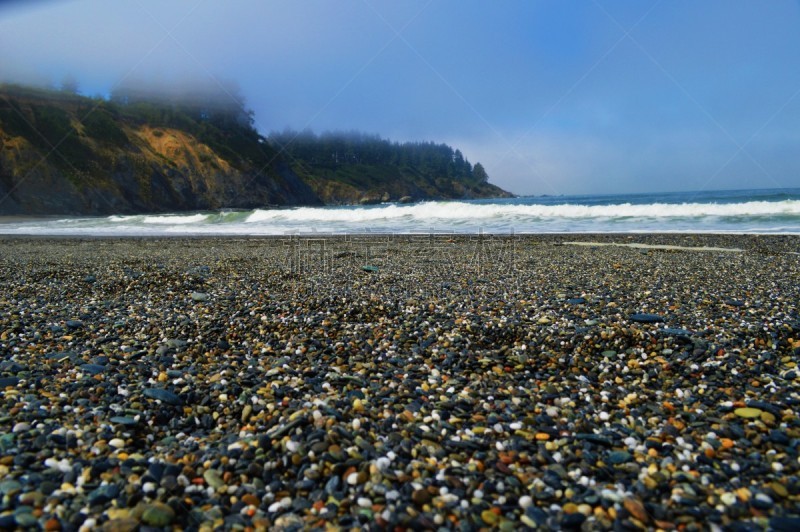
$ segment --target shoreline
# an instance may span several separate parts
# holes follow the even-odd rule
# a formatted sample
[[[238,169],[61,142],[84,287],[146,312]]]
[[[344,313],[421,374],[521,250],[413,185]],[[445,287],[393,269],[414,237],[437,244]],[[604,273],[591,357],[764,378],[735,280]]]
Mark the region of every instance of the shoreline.
[[[675,234],[621,235],[593,234],[574,246],[575,234],[495,236],[425,234],[388,238],[384,235],[273,237],[0,237],[0,464],[0,527],[131,529],[143,524],[151,527],[358,528],[377,529],[484,528],[611,529],[740,526],[790,529],[800,526],[800,369],[796,368],[800,347],[800,237]],[[742,249],[736,253],[702,247]]]
[[[33,235],[0,234],[0,246],[4,241],[17,242],[31,241],[36,242],[50,241],[59,242],[79,241],[84,242],[144,242],[153,241],[176,242],[185,241],[196,242],[257,241],[262,240],[268,242],[325,240],[334,244],[354,240],[394,241],[399,242],[452,241],[456,243],[501,240],[549,243],[556,245],[601,246],[627,247],[632,249],[674,251],[708,248],[707,251],[721,251],[731,249],[739,251],[756,251],[768,253],[800,253],[800,235],[791,234],[757,233],[605,233],[592,232],[580,233],[460,233],[440,232],[396,233],[361,233],[335,234],[310,232],[275,235],[205,235],[201,234],[187,235],[172,234],[146,235]]]

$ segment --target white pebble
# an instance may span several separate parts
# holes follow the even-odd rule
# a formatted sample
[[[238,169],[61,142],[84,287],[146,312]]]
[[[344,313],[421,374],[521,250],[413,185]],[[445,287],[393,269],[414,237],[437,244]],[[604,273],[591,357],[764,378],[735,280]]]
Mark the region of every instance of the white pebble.
[[[772,469],[776,472],[781,472],[783,469],[783,465],[779,462],[773,462],[772,465]]]
[[[372,506],[372,502],[369,498],[363,497],[358,497],[357,502],[358,506],[365,508],[369,508]]]
[[[361,422],[358,418],[354,418],[351,423],[353,430],[358,431],[361,427]]]
[[[51,457],[46,459],[44,463],[47,467],[59,470],[63,473],[71,472],[72,468],[70,463],[67,459],[57,460]]]
[[[524,495],[519,498],[519,506],[524,509],[532,505],[533,502],[531,497],[527,495]]]
[[[600,420],[605,421],[607,421],[610,417],[609,413],[605,411],[601,411],[599,414],[599,416]]]
[[[79,529],[80,532],[84,532],[84,531],[88,532],[94,530],[97,524],[95,519],[90,517],[85,520]]]
[[[125,441],[120,438],[113,438],[108,442],[109,446],[119,449],[124,447],[125,445]]]

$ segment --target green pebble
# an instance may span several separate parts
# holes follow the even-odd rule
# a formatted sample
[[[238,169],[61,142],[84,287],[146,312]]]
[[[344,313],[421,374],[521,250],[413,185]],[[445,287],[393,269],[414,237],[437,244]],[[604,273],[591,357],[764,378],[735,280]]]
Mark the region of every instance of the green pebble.
[[[218,489],[224,486],[225,484],[222,478],[216,470],[210,469],[205,471],[203,476],[206,483],[214,489]]]
[[[762,411],[756,408],[744,407],[741,408],[737,408],[734,412],[737,416],[745,418],[756,418],[762,415]]]
[[[142,516],[142,521],[147,524],[154,527],[164,527],[170,525],[174,519],[175,513],[171,507],[162,503],[153,503],[146,507]]]

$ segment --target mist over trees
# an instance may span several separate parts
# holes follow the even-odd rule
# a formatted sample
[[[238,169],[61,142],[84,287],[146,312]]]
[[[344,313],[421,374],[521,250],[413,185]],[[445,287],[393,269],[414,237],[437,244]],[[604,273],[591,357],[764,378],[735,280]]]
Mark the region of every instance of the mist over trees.
[[[273,147],[293,159],[307,162],[316,166],[334,169],[350,165],[366,165],[407,167],[417,169],[420,173],[470,183],[482,183],[487,181],[488,177],[482,165],[478,162],[474,167],[459,150],[442,143],[424,142],[394,142],[374,134],[369,134],[356,131],[346,132],[336,131],[316,134],[309,130],[298,132],[288,129],[282,132],[270,134],[268,138]]]
[[[148,105],[162,109],[171,109],[187,115],[194,120],[210,122],[222,127],[235,126],[252,128],[254,121],[253,112],[246,107],[245,99],[239,86],[234,82],[210,82],[185,82],[162,85],[131,82],[115,87],[110,93],[110,101],[117,105],[146,110]]]

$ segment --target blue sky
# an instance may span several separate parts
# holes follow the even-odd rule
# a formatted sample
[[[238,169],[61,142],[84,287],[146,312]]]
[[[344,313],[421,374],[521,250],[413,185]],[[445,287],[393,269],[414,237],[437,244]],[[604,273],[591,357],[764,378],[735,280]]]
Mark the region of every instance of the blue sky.
[[[433,140],[459,147],[472,162],[483,162],[493,182],[518,194],[559,194],[800,187],[800,4],[797,0],[619,1],[510,0],[502,2],[467,0],[215,1],[211,0],[55,1],[0,3],[0,79],[58,83],[70,73],[86,95],[106,94],[117,84],[133,81],[163,84],[186,80],[237,81],[262,133],[289,128],[320,131],[357,129],[397,140]]]

